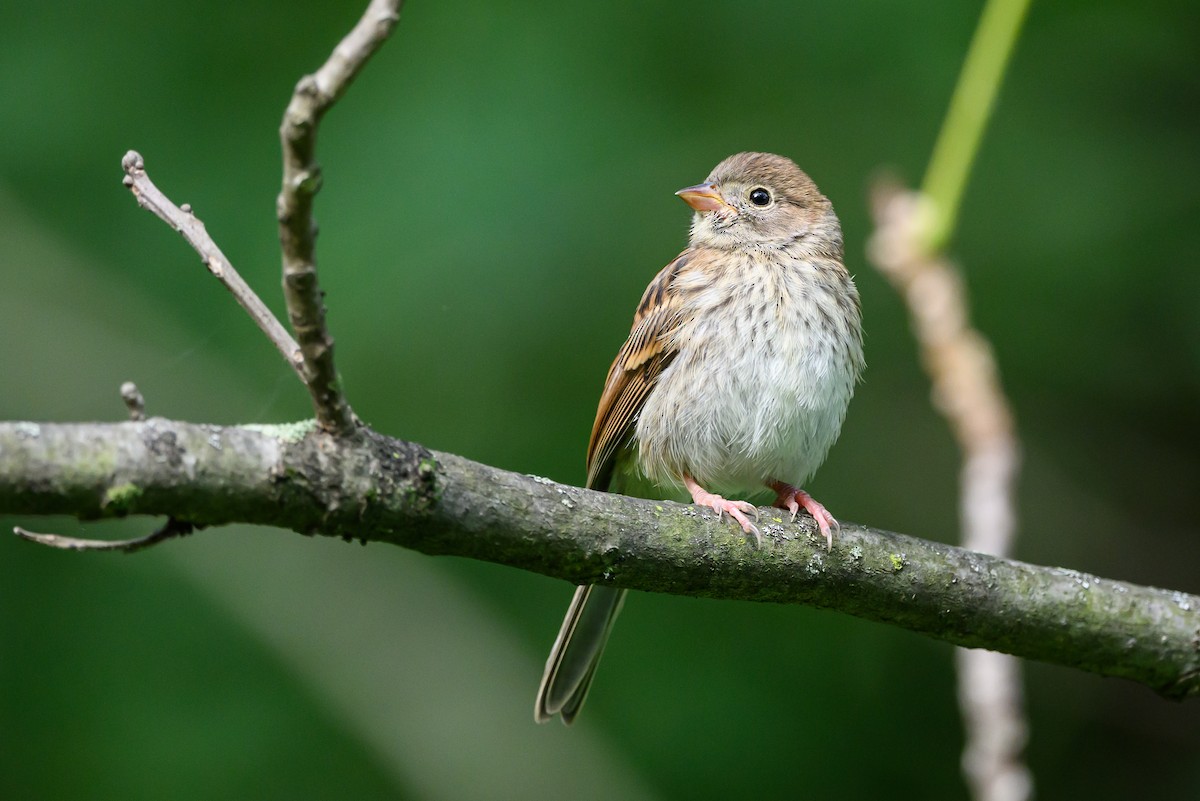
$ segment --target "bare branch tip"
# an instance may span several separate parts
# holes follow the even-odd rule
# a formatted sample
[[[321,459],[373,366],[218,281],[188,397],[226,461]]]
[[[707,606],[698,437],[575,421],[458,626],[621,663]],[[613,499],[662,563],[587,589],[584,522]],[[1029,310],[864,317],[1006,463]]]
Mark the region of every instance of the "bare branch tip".
[[[869,205],[873,215],[877,220],[885,215],[889,204],[898,196],[908,191],[897,173],[889,169],[881,169],[873,176],[869,183],[868,193]]]
[[[29,531],[18,526],[13,526],[12,533],[22,539],[33,542],[43,542],[47,538],[52,538],[56,535],[47,535]]]
[[[150,534],[139,538],[112,541],[70,537],[60,535],[32,532],[20,527],[14,527],[13,532],[22,539],[56,549],[79,551],[118,551],[129,553],[149,547],[163,541],[192,533],[196,529],[192,523],[178,520],[172,517],[168,519],[164,525]]]
[[[35,532],[15,526],[12,532],[24,540],[49,547],[62,550],[87,550],[106,549],[112,544],[106,541],[82,539],[53,534]]]
[[[144,160],[140,153],[134,150],[129,150],[122,159],[122,168],[129,176],[136,172],[144,172]]]
[[[145,419],[145,403],[144,398],[138,389],[135,383],[128,381],[122,384],[120,388],[120,395],[128,411],[131,420],[137,422]]]

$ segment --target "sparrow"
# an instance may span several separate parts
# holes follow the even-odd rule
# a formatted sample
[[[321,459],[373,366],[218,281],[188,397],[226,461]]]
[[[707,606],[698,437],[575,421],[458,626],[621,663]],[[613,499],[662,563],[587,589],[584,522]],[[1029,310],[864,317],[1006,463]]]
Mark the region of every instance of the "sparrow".
[[[837,520],[800,486],[817,470],[838,435],[863,364],[859,293],[844,265],[841,227],[830,202],[795,162],[778,155],[749,152],[732,155],[716,166],[705,182],[676,192],[694,211],[688,247],[650,282],[637,308],[630,333],[607,374],[587,451],[587,488],[648,498],[686,492],[694,503],[734,519],[761,546],[761,533],[748,517],[758,515],[750,501],[725,497],[773,491],[775,506],[788,510],[794,520],[801,507],[813,517],[829,549]],[[548,660],[535,703],[535,720],[545,722],[558,713],[568,725],[581,710],[603,650],[627,591],[606,586],[578,586]]]

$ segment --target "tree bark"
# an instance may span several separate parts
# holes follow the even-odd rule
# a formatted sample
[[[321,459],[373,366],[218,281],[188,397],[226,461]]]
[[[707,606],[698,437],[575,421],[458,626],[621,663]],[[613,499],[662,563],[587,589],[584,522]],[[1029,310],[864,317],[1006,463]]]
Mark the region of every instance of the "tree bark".
[[[979,647],[1141,682],[1167,697],[1182,699],[1200,692],[1200,597],[995,557],[855,524],[843,524],[829,553],[808,516],[791,523],[778,509],[762,509],[760,549],[735,526],[698,507],[600,493],[491,467],[360,428],[354,437],[325,434],[314,421],[278,426],[219,427],[153,418],[144,421],[82,424],[0,423],[0,515],[68,514],[84,519],[159,514],[199,527],[238,523],[272,525],[303,533],[391,543],[435,555],[456,555],[507,565],[571,581],[702,597],[809,604],[907,628],[962,646]]]

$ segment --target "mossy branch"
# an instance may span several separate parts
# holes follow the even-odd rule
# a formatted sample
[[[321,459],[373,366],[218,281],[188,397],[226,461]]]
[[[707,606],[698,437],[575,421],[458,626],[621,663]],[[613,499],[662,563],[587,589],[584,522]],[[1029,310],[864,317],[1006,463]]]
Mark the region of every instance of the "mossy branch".
[[[386,542],[431,554],[457,555],[525,569],[577,583],[597,583],[672,594],[819,606],[902,627],[963,646],[980,647],[1140,682],[1166,696],[1180,699],[1200,693],[1200,597],[995,557],[854,524],[844,524],[830,554],[807,516],[792,524],[775,509],[762,509],[764,545],[759,549],[733,525],[698,507],[634,499],[562,485],[549,480],[508,472],[364,430],[361,438],[337,438],[310,422],[286,426],[218,427],[153,418],[138,422],[78,424],[0,423],[0,515],[67,514],[84,519],[161,514],[198,527],[248,522],[364,541]]]

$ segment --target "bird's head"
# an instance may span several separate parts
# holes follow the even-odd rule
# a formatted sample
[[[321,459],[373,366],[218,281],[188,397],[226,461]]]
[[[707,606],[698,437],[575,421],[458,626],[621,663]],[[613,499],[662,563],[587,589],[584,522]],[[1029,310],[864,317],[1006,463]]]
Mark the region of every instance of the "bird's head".
[[[678,190],[677,194],[696,211],[692,222],[691,244],[722,249],[745,248],[804,248],[806,243],[836,243],[839,250],[841,245],[840,227],[830,202],[803,171],[787,158],[773,154],[748,152],[733,155],[719,163],[704,183]]]

